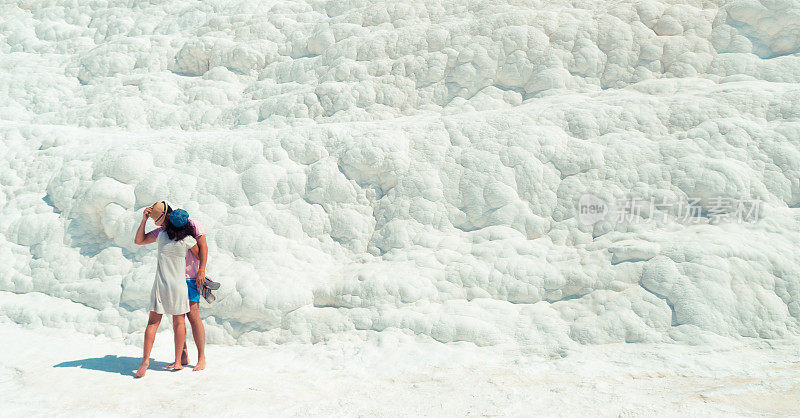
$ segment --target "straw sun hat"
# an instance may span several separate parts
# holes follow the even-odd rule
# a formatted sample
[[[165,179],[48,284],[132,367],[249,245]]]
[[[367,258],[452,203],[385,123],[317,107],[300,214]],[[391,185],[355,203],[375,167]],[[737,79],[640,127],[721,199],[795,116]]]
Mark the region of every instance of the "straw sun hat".
[[[163,226],[167,218],[166,213],[170,207],[165,201],[161,201],[154,204],[150,213],[149,217],[153,219],[154,223],[159,226]]]

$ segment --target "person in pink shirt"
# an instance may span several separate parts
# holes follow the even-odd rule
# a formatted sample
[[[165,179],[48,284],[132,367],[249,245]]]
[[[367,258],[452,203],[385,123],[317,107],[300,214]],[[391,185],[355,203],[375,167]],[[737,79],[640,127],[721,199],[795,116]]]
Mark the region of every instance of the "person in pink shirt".
[[[193,370],[198,371],[206,368],[204,327],[199,312],[199,300],[205,278],[205,269],[207,261],[207,245],[205,233],[201,225],[195,219],[189,219],[188,223],[193,231],[193,237],[198,243],[190,249],[185,258],[186,265],[185,276],[189,298],[190,311],[186,315],[190,324],[192,333],[198,352],[198,361]],[[159,227],[147,233],[145,238],[155,241],[159,233],[164,230],[164,220],[169,218],[172,209],[164,200],[151,205],[149,215]],[[185,341],[180,364],[185,365],[189,363],[187,345]]]

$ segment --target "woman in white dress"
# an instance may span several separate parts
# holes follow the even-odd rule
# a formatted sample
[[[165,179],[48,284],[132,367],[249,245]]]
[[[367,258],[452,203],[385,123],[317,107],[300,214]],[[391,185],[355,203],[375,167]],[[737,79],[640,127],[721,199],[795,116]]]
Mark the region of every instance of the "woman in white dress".
[[[196,240],[190,235],[191,227],[188,221],[188,213],[182,209],[176,209],[171,212],[163,230],[155,233],[144,234],[144,228],[152,206],[144,210],[143,217],[136,234],[135,243],[141,245],[157,242],[158,250],[156,274],[150,297],[148,323],[145,332],[142,364],[134,376],[143,377],[149,365],[149,358],[161,317],[165,314],[173,316],[173,323],[175,350],[175,361],[166,368],[173,370],[182,370],[181,356],[186,336],[184,315],[190,311],[187,287],[185,280],[185,258],[188,250],[196,244]]]

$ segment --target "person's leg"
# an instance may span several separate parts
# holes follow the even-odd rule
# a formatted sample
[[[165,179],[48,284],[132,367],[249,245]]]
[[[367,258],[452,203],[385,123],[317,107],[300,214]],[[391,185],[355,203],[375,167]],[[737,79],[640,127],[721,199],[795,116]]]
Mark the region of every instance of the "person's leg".
[[[146,327],[144,338],[144,342],[142,363],[140,367],[136,372],[135,377],[139,378],[144,376],[149,365],[149,358],[154,342],[155,337],[162,315],[152,311],[149,314],[148,323]]]
[[[182,351],[185,343],[186,333],[184,315],[173,315],[174,345],[175,343],[175,362],[165,367],[168,369],[173,370],[181,370],[183,367],[180,360]]]
[[[190,311],[187,315],[190,323],[193,336],[198,352],[198,360],[196,365],[193,370],[196,371],[202,370],[206,367],[206,362],[204,350],[205,341],[204,334],[204,326],[199,314],[199,302],[190,302]]]
[[[183,347],[181,357],[181,363],[184,367],[185,366],[189,364],[188,351],[188,341],[185,341]],[[194,333],[194,326],[192,326],[192,330]]]
[[[193,301],[196,306],[199,301],[199,294],[197,290],[194,278],[189,278],[191,279],[186,279],[187,288],[188,292],[188,296],[190,304],[190,312]],[[183,348],[181,358],[181,364],[186,366],[189,362],[188,353],[188,342],[185,342]],[[190,323],[192,323],[192,332],[196,333],[195,329],[196,327],[190,318]],[[188,312],[185,317],[189,317]]]

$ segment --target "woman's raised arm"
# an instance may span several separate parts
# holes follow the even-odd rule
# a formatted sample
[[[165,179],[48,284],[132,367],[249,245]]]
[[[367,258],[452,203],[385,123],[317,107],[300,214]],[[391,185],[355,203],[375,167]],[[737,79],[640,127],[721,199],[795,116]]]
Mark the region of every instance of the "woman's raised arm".
[[[144,245],[149,244],[155,242],[156,238],[150,234],[145,234],[144,230],[147,220],[152,209],[152,207],[148,207],[144,209],[144,210],[142,219],[138,228],[135,236],[134,243],[138,245]]]

